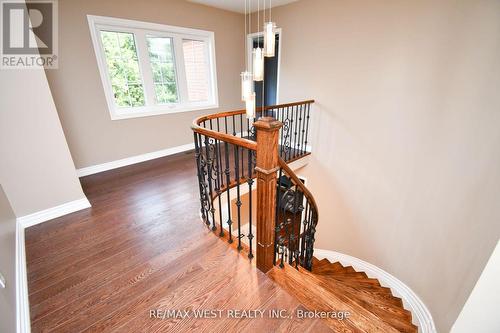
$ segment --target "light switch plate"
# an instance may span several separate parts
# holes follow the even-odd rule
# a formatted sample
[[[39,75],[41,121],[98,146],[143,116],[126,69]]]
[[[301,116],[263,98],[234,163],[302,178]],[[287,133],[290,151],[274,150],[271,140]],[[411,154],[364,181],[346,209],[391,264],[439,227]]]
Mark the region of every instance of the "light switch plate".
[[[0,272],[0,288],[5,288],[6,284],[6,282],[4,277]]]

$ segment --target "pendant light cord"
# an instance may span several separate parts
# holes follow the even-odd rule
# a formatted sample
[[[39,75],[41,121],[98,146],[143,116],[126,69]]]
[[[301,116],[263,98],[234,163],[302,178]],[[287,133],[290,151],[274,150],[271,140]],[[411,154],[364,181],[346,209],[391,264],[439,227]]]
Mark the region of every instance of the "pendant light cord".
[[[245,58],[245,72],[249,71],[248,70],[248,62],[247,57],[248,53],[247,40],[247,10],[248,0],[245,0],[245,23],[244,21],[245,26],[244,30],[245,30],[244,42]]]
[[[263,56],[263,76],[262,85],[261,96],[262,102],[261,100],[262,108],[262,114],[264,114],[265,98],[265,56]],[[263,20],[265,24],[265,12],[266,12],[265,8],[266,0],[264,0],[263,16]],[[263,32],[263,42],[264,44],[265,33],[264,29]],[[260,45],[260,37],[259,39],[259,47]],[[264,52],[264,48],[262,51]]]

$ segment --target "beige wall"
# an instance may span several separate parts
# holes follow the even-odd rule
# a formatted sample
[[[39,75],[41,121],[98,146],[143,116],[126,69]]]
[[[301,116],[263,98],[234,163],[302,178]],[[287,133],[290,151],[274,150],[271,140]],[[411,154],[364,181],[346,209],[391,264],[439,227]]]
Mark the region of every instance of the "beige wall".
[[[240,100],[239,75],[244,66],[243,38],[244,34],[243,15],[187,2],[182,0],[149,0],[145,1],[101,0],[59,0],[59,69],[47,71],[48,78],[76,167],[80,168],[189,143],[193,141],[190,125],[194,117],[218,110],[189,112],[122,120],[111,121],[109,114],[90,36],[86,15],[102,15],[214,31],[215,37],[217,72],[220,110],[228,110],[242,107]]]
[[[302,172],[319,204],[320,216],[316,247],[350,254],[379,266],[404,281],[420,296],[431,310],[440,332],[449,331],[500,236],[500,92],[500,1],[357,1],[303,0],[296,3],[273,9],[273,18],[283,30],[280,87],[280,98],[283,102],[315,98],[312,161]]]
[[[15,214],[19,217],[85,197],[76,174],[74,166],[55,107],[45,74],[42,69],[23,69],[21,70],[2,70],[0,74],[0,182],[8,196]]]
[[[16,332],[16,283],[15,264],[16,242],[16,219],[9,202],[0,184],[0,272],[5,279],[6,283],[6,288],[0,288],[0,332]]]

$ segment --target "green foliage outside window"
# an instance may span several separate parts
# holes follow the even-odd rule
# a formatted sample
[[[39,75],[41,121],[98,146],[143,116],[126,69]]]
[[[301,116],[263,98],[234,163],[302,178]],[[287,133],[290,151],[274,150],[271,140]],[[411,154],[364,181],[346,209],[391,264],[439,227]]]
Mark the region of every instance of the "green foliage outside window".
[[[101,31],[101,38],[103,45],[115,101],[119,107],[131,107],[144,106],[145,102],[143,85],[140,73],[134,37],[133,33],[126,33],[106,31]]]
[[[172,39],[167,37],[147,37],[147,41],[150,61],[152,69],[155,92],[157,102],[160,104],[172,103],[177,102],[178,98],[177,93],[176,78],[174,64],[174,59],[172,43]]]

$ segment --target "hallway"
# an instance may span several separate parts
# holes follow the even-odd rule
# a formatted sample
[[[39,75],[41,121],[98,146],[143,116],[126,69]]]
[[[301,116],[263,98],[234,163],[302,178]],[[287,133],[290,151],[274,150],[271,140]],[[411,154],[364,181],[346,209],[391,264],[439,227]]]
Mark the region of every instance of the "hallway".
[[[183,331],[232,332],[238,327],[238,331],[250,330],[267,331],[290,331],[292,322],[294,331],[329,331],[318,319],[300,321],[296,318],[280,319],[235,319],[222,315],[223,320],[187,318],[157,319],[150,310],[225,310],[286,309],[290,313],[302,305],[278,286],[223,241],[211,233],[199,219],[199,199],[193,152],[186,152],[82,178],[82,186],[93,207],[26,229],[26,241],[30,310],[33,332],[51,331],[64,332],[98,331],[140,332],[165,331],[179,332]]]

